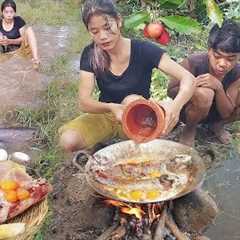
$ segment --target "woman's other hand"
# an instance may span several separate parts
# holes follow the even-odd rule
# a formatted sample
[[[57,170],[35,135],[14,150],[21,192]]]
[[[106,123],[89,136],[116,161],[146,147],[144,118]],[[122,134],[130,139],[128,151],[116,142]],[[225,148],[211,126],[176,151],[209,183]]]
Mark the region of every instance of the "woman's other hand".
[[[163,135],[167,135],[175,126],[179,120],[179,119],[181,108],[180,106],[176,105],[174,101],[172,100],[168,100],[160,103],[160,105],[164,108],[165,112],[165,126],[163,131]]]
[[[4,37],[0,38],[0,45],[7,46],[9,45],[9,40],[6,36],[2,36]]]
[[[121,122],[122,120],[123,113],[124,109],[126,106],[122,104],[111,103],[109,106],[110,111],[113,113],[117,121]]]

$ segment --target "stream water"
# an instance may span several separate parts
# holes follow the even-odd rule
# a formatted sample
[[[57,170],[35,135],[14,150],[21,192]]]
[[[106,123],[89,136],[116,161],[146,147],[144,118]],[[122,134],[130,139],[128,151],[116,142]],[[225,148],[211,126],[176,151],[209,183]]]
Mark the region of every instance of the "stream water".
[[[216,220],[215,225],[211,225],[207,231],[206,235],[213,240],[240,240],[240,209],[239,205],[240,187],[240,157],[238,153],[232,152],[229,157],[228,160],[224,161],[220,167],[212,170],[209,173],[204,188],[208,190],[214,197],[220,209],[220,212]]]

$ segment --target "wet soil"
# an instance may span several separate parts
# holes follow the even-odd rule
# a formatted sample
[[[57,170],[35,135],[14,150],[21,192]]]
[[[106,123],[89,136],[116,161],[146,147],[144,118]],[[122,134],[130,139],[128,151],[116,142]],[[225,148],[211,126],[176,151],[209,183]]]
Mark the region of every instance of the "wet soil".
[[[53,216],[51,224],[48,227],[48,232],[44,239],[69,240],[77,239],[86,240],[91,240],[96,239],[111,222],[113,214],[112,210],[103,203],[102,198],[93,191],[86,182],[85,175],[74,166],[71,162],[71,155],[69,158],[59,169],[55,175],[54,180],[54,191],[51,197],[52,202]]]
[[[6,149],[9,153],[15,151],[24,151],[28,149],[28,147],[34,144],[35,140],[37,140],[37,130],[32,128],[16,128],[12,127],[14,128],[0,128],[0,142],[1,148],[2,148]]]

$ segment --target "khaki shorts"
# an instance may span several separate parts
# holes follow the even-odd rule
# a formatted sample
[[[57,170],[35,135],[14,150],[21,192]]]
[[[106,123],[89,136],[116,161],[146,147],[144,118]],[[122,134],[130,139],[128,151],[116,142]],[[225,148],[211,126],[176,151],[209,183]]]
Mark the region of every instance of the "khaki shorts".
[[[64,125],[59,129],[59,133],[60,135],[64,133],[65,131],[69,130],[73,130],[79,133],[83,139],[86,145],[86,148],[90,148],[94,146],[98,143],[106,141],[115,137],[118,137],[123,139],[127,139],[127,138],[123,132],[121,124],[117,121],[112,113],[94,114],[88,113],[86,113],[69,122]]]

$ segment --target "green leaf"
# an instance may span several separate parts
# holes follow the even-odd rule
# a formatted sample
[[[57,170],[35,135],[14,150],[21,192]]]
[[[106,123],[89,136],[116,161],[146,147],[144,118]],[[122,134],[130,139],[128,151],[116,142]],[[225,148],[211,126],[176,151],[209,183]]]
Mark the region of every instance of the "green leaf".
[[[202,28],[200,24],[200,23],[190,17],[174,15],[176,16],[170,16],[162,17],[158,18],[169,28],[181,33],[189,34],[201,32]]]
[[[207,14],[210,19],[213,23],[217,23],[219,27],[221,27],[223,20],[223,14],[219,7],[214,0],[205,0],[205,2],[207,10]]]
[[[183,3],[185,1],[183,0],[159,0],[160,5],[161,4],[170,3],[175,5],[179,5]]]
[[[124,26],[127,30],[135,28],[139,25],[150,21],[150,17],[149,13],[144,11],[145,12],[139,12],[129,16],[125,18],[124,22]]]
[[[42,233],[40,232],[39,232],[35,235],[34,240],[44,240],[43,237]]]
[[[160,4],[161,8],[171,9],[172,8],[176,8],[182,4],[184,4],[182,3],[186,0],[158,0]]]

